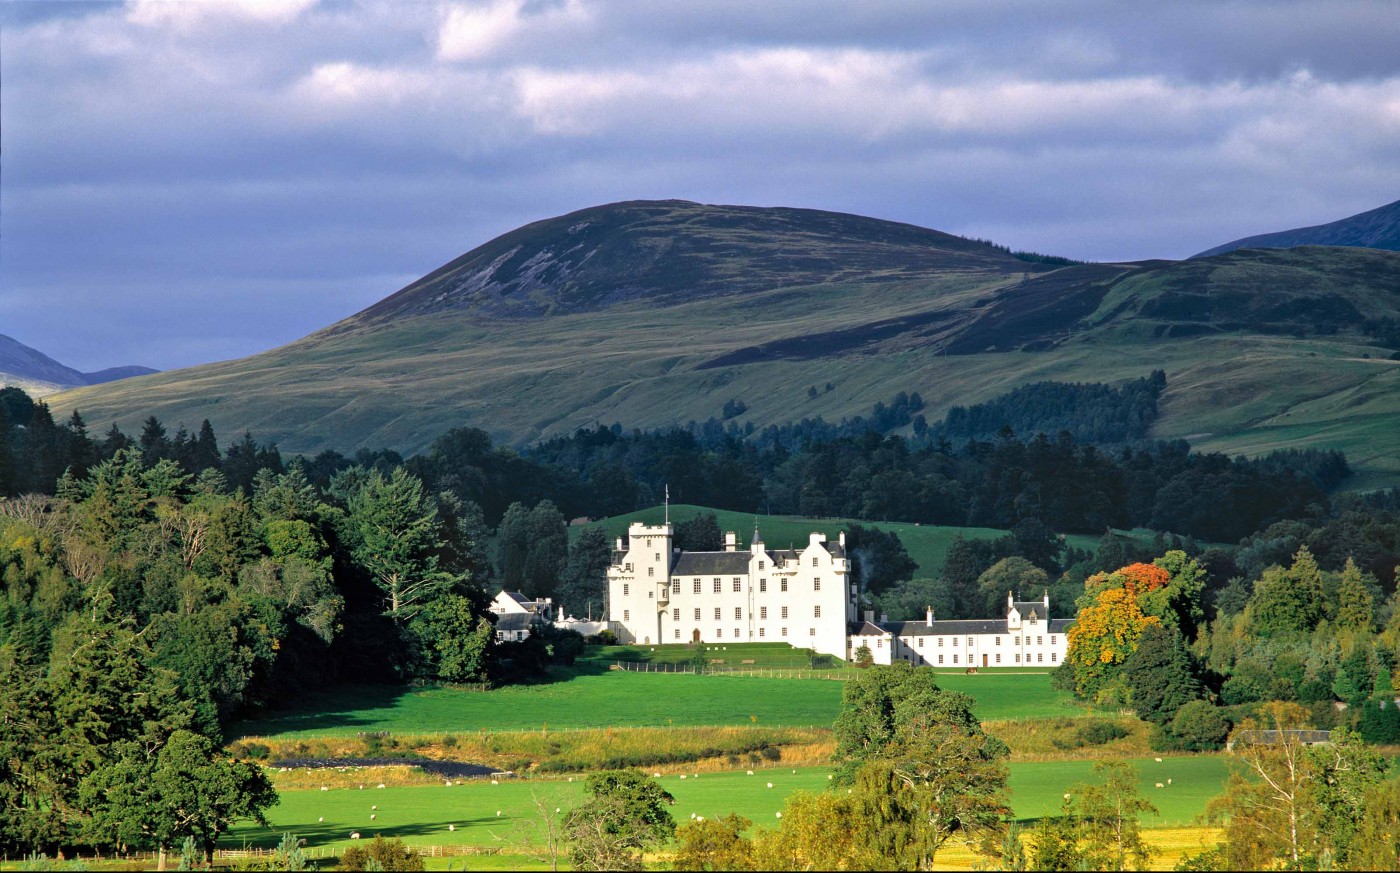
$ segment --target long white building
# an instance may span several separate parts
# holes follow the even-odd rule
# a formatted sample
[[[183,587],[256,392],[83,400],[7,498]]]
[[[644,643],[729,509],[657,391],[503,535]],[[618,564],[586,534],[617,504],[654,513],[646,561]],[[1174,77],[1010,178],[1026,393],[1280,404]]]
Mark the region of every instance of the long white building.
[[[1073,619],[1050,619],[1048,593],[1039,601],[1018,601],[1008,592],[1007,618],[984,620],[935,620],[930,609],[924,621],[874,622],[871,615],[853,631],[848,641],[847,659],[853,659],[855,651],[862,645],[868,646],[876,664],[889,664],[901,660],[920,666],[970,668],[1023,667],[1054,667],[1061,663],[1067,651],[1066,633]]]
[[[741,550],[735,533],[726,533],[725,549],[717,552],[687,552],[674,547],[671,525],[650,526],[633,522],[626,537],[618,538],[608,575],[609,621],[622,642],[631,644],[757,642],[782,642],[841,658],[848,657],[848,628],[857,618],[856,595],[851,579],[843,532],[834,544],[823,533],[811,533],[806,547],[769,550],[756,534],[748,549]]]

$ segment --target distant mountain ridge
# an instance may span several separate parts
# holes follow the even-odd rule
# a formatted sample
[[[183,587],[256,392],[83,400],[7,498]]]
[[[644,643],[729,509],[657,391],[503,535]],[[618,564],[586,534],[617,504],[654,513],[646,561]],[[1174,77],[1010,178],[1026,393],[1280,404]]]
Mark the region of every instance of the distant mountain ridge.
[[[1167,381],[1149,437],[1187,439],[1198,448],[1252,454],[1293,446],[1344,450],[1361,480],[1400,484],[1400,364],[1393,326],[1400,321],[1400,252],[1319,246],[1242,250],[1194,260],[1065,265],[1028,262],[987,243],[900,223],[814,210],[700,205],[683,201],[630,201],[535,222],[478,246],[362,312],[283,347],[250,357],[108,385],[76,388],[50,399],[57,413],[78,409],[89,420],[135,427],[148,415],[192,429],[207,417],[219,433],[249,431],[291,453],[385,447],[412,454],[454,426],[480,426],[498,442],[523,445],[600,423],[647,428],[702,421],[740,407],[740,427],[867,415],[875,401],[918,391],[928,420],[1045,381],[1123,384],[1163,370]]]
[[[101,384],[131,377],[159,372],[151,368],[140,366],[125,366],[109,368],[91,373],[85,373],[66,366],[46,355],[8,336],[0,334],[0,384],[15,384],[37,393],[75,387]]]
[[[1202,258],[1244,248],[1288,248],[1306,245],[1360,247],[1400,251],[1400,200],[1384,206],[1326,224],[1250,236],[1195,254],[1192,258]]]

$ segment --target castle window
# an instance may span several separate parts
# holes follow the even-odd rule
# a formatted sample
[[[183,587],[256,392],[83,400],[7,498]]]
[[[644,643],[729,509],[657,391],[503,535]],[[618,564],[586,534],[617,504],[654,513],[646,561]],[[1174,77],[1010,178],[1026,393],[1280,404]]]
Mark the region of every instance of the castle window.
[[[959,663],[958,655],[957,654],[953,654],[952,659],[952,663],[956,665],[957,664]]]
[[[938,655],[938,662],[940,665],[944,663],[944,657],[942,654]]]
[[[995,663],[1001,663],[1001,655],[1002,654],[998,653],[995,656]]]
[[[734,611],[735,613],[735,620],[742,620],[742,608],[736,607]]]
[[[722,638],[722,629],[720,628],[716,628],[716,633],[715,631],[716,637],[717,639]]]
[[[782,579],[780,583],[780,588],[781,592],[787,592],[788,588],[788,583],[787,579]]]
[[[815,567],[819,566],[819,561],[818,557],[813,557],[812,560],[812,566]]]
[[[763,570],[765,569],[765,564],[766,562],[762,560],[761,559],[758,563],[758,569]]]
[[[648,567],[648,576],[650,577],[654,577],[654,573],[655,569],[654,567]]]
[[[1037,624],[1037,615],[1033,612],[1031,615],[1029,620],[1030,624]]]
[[[1043,639],[1041,636],[1037,636],[1036,641],[1037,645],[1042,645],[1043,643]]]
[[[1021,660],[1021,656],[1018,652],[1015,656],[1015,662],[1019,664]]]
[[[951,644],[954,648],[958,645],[959,641],[957,637],[953,637],[952,639],[951,637]]]
[[[781,619],[788,619],[788,607],[784,605],[781,609]]]
[[[629,562],[625,564],[625,572],[629,573],[633,572],[633,564]]]
[[[695,578],[693,581],[693,594],[701,594],[701,579]]]
[[[816,634],[816,629],[814,628],[810,628],[809,631],[809,636],[815,636]]]
[[[766,593],[767,589],[766,578],[760,578],[759,583],[759,591],[762,593]]]
[[[921,648],[923,647],[925,638],[921,636],[916,638],[916,645]]]
[[[760,609],[760,620],[767,620],[767,607],[763,605]]]
[[[814,584],[814,591],[821,591],[821,580],[818,578],[814,578],[813,582]]]
[[[629,583],[623,583],[623,596],[630,596],[630,587]]]
[[[648,599],[653,599],[655,594],[656,593],[652,591],[648,591]]]
[[[995,645],[1000,646],[1001,642],[1001,638],[1002,637],[999,636],[995,637]]]
[[[721,618],[721,607],[714,607],[714,616],[716,620]]]
[[[940,637],[937,638],[937,643],[938,647],[942,647],[944,644],[944,638]]]
[[[735,628],[734,631],[734,636],[737,640],[741,637],[740,630],[739,628]]]
[[[1014,643],[1017,647],[1021,645],[1021,638],[1019,635],[1014,638]]]
[[[624,610],[624,621],[630,621],[630,610]]]
[[[1043,659],[1043,655],[1041,653],[1037,653],[1036,658],[1037,663],[1041,663]]]
[[[787,627],[782,627],[780,635],[783,637],[787,637]]]
[[[1056,638],[1053,634],[1050,638],[1050,643],[1053,647],[1056,643]]]
[[[967,638],[967,645],[971,647],[974,643],[974,638],[970,636],[968,637]]]
[[[734,593],[741,592],[742,589],[741,584],[741,578],[736,577],[732,579],[732,585]]]
[[[762,638],[765,636],[765,629],[761,627],[759,629],[759,637]]]
[[[713,593],[721,593],[722,589],[722,581],[718,578],[713,578]]]
[[[673,638],[678,639],[680,638],[680,629],[678,628],[674,630]]]
[[[814,618],[821,618],[821,606],[817,604],[814,608]]]
[[[681,609],[677,608],[673,610],[673,621],[680,622],[680,610]]]
[[[1057,653],[1053,652],[1051,652],[1051,663],[1056,663],[1057,661]]]
[[[679,579],[675,579],[672,583],[672,594],[679,594],[681,589],[681,584]]]
[[[655,553],[655,559],[658,563],[661,557],[660,553]]]
[[[694,620],[698,622],[701,618],[701,609],[697,607],[694,610]]]

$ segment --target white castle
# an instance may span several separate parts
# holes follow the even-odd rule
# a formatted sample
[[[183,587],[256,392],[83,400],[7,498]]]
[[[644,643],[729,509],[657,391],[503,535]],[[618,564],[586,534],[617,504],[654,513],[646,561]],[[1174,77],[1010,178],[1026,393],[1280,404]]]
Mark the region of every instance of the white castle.
[[[1070,619],[1050,619],[1048,592],[1041,601],[1016,601],[1009,592],[1006,618],[979,620],[935,620],[931,608],[923,621],[876,621],[873,612],[858,620],[858,595],[847,556],[844,531],[833,544],[824,533],[812,532],[805,547],[768,550],[756,530],[749,548],[741,551],[735,532],[726,533],[723,551],[683,551],[674,546],[671,524],[651,526],[634,521],[625,537],[618,537],[608,571],[608,623],[623,644],[640,644],[781,642],[851,661],[862,644],[870,648],[875,663],[889,664],[900,659],[917,666],[970,668],[993,667],[1052,667],[1064,659]]]
[[[848,627],[857,619],[856,591],[851,581],[844,532],[831,544],[824,533],[811,533],[806,547],[768,550],[757,534],[747,550],[739,550],[736,533],[727,532],[723,551],[695,552],[674,548],[672,525],[650,526],[633,522],[625,538],[619,536],[608,572],[609,620],[621,642],[646,645],[664,643],[784,642],[840,658],[847,657]]]

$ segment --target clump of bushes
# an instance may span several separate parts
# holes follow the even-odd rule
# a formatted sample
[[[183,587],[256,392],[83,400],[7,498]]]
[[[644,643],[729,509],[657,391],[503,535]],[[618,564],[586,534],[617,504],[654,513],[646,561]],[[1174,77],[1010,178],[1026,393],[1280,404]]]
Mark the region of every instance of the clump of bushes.
[[[1129,736],[1129,731],[1118,722],[1100,719],[1094,719],[1079,727],[1070,734],[1055,737],[1050,741],[1057,749],[1070,750],[1090,746],[1096,746]]]

